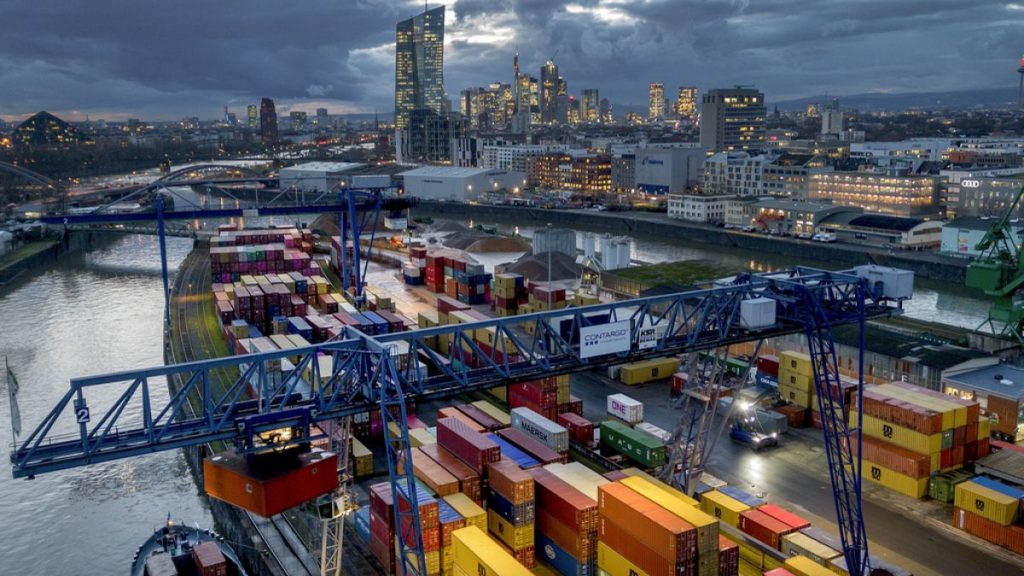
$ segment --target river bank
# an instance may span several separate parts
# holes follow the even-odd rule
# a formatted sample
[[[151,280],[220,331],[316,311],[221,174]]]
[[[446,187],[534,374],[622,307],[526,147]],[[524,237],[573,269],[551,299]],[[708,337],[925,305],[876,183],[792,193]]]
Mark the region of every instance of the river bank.
[[[832,266],[854,266],[874,262],[878,264],[913,270],[917,276],[938,281],[963,284],[968,262],[928,252],[896,251],[838,243],[825,244],[790,238],[768,236],[724,229],[698,223],[669,219],[665,214],[636,212],[607,212],[576,210],[548,210],[533,208],[420,201],[414,211],[417,216],[482,219],[530,227],[542,227],[548,224],[595,232],[634,236],[671,244],[684,245],[696,243],[791,258],[813,261]]]

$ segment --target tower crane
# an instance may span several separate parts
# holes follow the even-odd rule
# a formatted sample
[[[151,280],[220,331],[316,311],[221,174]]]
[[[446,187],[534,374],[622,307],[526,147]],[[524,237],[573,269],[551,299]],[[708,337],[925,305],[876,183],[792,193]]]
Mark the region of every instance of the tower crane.
[[[969,264],[965,282],[968,287],[980,289],[994,298],[989,310],[988,318],[979,328],[988,326],[995,334],[1013,338],[1024,345],[1024,290],[1024,260],[1022,254],[1024,243],[1019,236],[1015,237],[1012,225],[1012,217],[1018,211],[1024,191],[1023,186],[1016,194],[1004,213],[989,229],[975,248],[980,253],[977,259]]]

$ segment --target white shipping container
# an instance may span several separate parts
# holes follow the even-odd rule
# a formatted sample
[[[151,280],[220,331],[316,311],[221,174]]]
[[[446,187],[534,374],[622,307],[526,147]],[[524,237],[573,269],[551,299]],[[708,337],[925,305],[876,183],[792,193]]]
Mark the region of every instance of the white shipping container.
[[[672,434],[665,430],[653,424],[645,422],[640,422],[633,427],[636,429],[645,432],[657,438],[665,443],[669,443],[672,439]]]
[[[420,276],[420,268],[409,264],[403,265],[403,273],[408,276],[414,278]]]
[[[908,299],[912,297],[914,280],[914,275],[913,271],[875,265],[864,265],[853,268],[857,276],[868,280],[868,289],[870,293],[893,299]]]
[[[775,301],[770,298],[752,298],[740,302],[740,325],[749,330],[755,330],[775,325]]]
[[[512,427],[529,435],[557,452],[564,453],[569,450],[569,440],[568,431],[563,427],[526,407],[518,407],[510,411]]]
[[[626,422],[632,426],[643,421],[643,403],[638,401],[623,394],[616,394],[607,396],[607,413]]]

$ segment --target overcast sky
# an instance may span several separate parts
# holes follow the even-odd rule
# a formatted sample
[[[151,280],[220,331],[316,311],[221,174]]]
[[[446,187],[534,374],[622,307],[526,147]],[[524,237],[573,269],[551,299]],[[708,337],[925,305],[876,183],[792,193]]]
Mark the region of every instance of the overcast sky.
[[[1014,3],[977,0],[579,0],[460,0],[447,3],[445,69],[446,88],[454,100],[461,89],[494,81],[511,82],[512,49],[519,46],[522,67],[538,77],[540,64],[553,55],[573,94],[594,86],[613,103],[646,104],[648,83],[661,80],[672,97],[680,84],[709,88],[751,83],[764,91],[769,102],[825,93],[914,92],[1015,86],[1017,62],[1024,48],[1024,0]],[[0,0],[0,117],[11,119],[46,109],[71,119],[106,118],[177,119],[186,116],[215,117],[226,103],[241,116],[246,105],[272,96],[283,110],[326,107],[333,113],[393,111],[395,23],[423,9],[423,3],[394,0],[129,0]]]

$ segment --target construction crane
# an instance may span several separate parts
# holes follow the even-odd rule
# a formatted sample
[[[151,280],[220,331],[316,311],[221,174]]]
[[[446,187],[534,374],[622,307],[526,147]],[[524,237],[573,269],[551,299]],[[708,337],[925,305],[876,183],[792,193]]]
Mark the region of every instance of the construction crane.
[[[1020,291],[1024,283],[1024,260],[1022,254],[1024,243],[1020,237],[1015,237],[1012,218],[1019,208],[1024,190],[1023,186],[1016,194],[1006,211],[989,229],[975,248],[980,253],[976,260],[969,264],[966,274],[966,285],[983,291],[994,298],[989,310],[988,318],[979,328],[988,327],[993,333],[1012,338],[1024,345],[1024,292]]]
[[[347,327],[344,339],[298,349],[280,350],[72,379],[68,391],[31,434],[10,455],[13,477],[24,477],[216,441],[234,443],[238,450],[272,454],[295,449],[324,437],[315,425],[379,408],[384,426],[391,491],[405,499],[409,506],[394,506],[394,522],[400,533],[397,552],[402,574],[426,573],[407,423],[406,403],[442,399],[507,384],[650,358],[718,349],[734,344],[800,332],[808,334],[821,407],[828,457],[844,551],[852,576],[863,576],[869,564],[860,507],[860,465],[852,455],[839,397],[833,399],[830,384],[838,380],[830,327],[893,314],[893,303],[909,297],[910,292],[893,292],[876,279],[872,285],[861,271],[833,272],[798,267],[785,273],[753,275],[716,288],[372,336]],[[620,322],[629,326],[629,337],[594,354],[581,348],[579,334],[585,328]],[[743,302],[772,300],[776,322],[754,333],[741,324]],[[239,369],[238,379],[223,388],[211,385],[216,370]],[[483,351],[473,337],[481,330],[493,330],[499,346]],[[330,506],[324,515],[334,520],[344,515],[346,502],[319,501]],[[446,355],[434,350],[428,343],[439,338],[454,342]],[[428,366],[426,371],[395,357],[394,349]],[[285,358],[293,358],[294,369],[284,373],[271,367]],[[183,383],[169,394],[157,392],[166,380]],[[335,435],[339,453],[345,450],[347,431]],[[337,536],[323,539],[323,548],[342,543]],[[330,357],[330,371],[322,373],[319,358]],[[258,400],[241,400],[249,388],[257,392]],[[89,409],[106,410],[94,421]],[[78,434],[62,434],[70,423]],[[326,559],[341,559],[334,551]],[[324,529],[343,526],[335,521]],[[572,327],[563,333],[566,319]],[[303,373],[312,373],[304,385]]]

